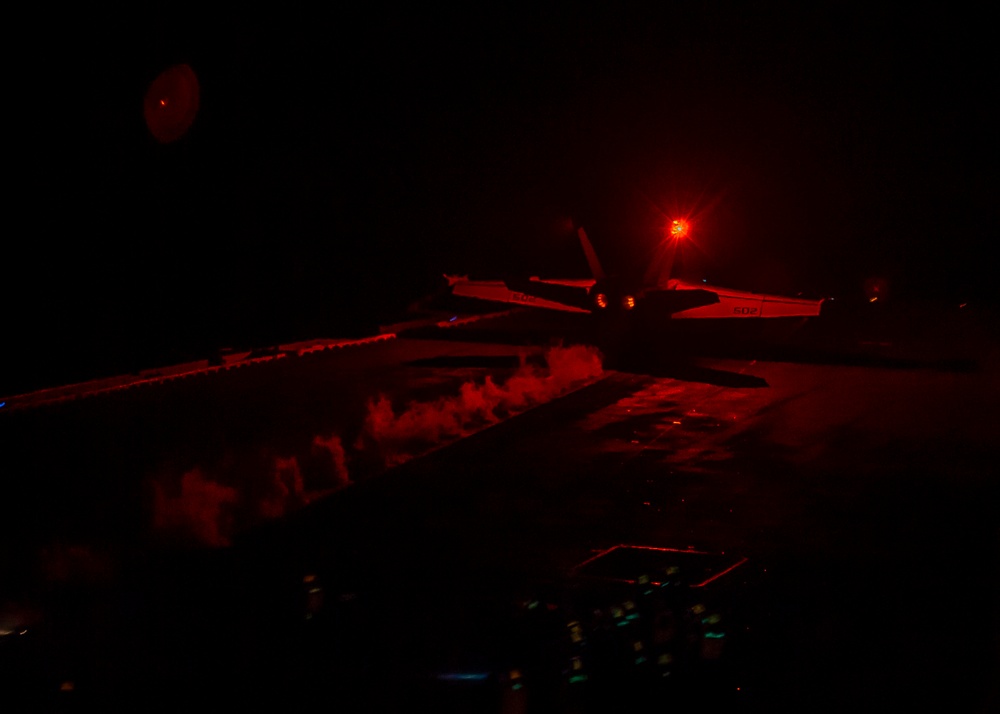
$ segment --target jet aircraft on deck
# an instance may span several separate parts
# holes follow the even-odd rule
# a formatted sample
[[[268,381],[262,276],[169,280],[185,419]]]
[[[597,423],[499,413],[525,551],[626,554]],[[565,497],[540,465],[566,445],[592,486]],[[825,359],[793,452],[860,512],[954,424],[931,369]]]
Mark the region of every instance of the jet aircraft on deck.
[[[818,316],[824,300],[766,294],[688,282],[670,276],[674,247],[688,232],[686,221],[673,221],[669,231],[667,252],[662,260],[651,264],[643,280],[630,284],[605,272],[584,229],[579,227],[577,233],[593,277],[580,279],[544,279],[536,276],[523,280],[472,280],[467,276],[445,275],[452,295],[528,307],[576,313],[605,314],[631,314],[658,319],[712,319],[805,318]]]

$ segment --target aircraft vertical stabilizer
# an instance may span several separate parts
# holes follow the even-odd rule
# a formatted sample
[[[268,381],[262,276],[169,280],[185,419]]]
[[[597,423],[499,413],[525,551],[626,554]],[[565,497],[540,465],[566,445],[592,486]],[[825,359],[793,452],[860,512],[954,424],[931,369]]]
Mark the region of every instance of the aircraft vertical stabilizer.
[[[605,275],[598,259],[595,251],[584,229],[580,227],[577,232],[584,252],[593,277],[596,281],[605,281]]]

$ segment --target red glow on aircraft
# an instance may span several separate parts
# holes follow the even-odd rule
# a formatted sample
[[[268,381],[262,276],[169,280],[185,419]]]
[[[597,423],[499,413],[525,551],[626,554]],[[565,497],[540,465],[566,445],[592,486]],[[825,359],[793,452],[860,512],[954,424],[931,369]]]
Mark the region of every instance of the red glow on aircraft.
[[[150,132],[156,140],[162,143],[170,143],[185,135],[193,123],[198,112],[200,99],[200,85],[194,70],[188,64],[180,64],[168,68],[159,74],[149,86],[144,99],[143,108],[145,121]]]

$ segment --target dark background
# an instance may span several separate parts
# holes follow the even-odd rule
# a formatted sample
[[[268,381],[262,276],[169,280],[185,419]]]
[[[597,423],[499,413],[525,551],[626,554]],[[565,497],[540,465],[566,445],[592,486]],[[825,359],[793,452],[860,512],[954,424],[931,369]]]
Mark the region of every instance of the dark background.
[[[892,10],[840,3],[669,3],[617,5],[601,10],[563,4],[516,11],[482,6],[460,11],[378,4],[298,15],[269,8],[211,17],[167,5],[136,13],[11,18],[8,28],[7,228],[2,256],[2,394],[207,356],[215,350],[367,332],[440,286],[443,271],[491,277],[517,272],[584,276],[586,269],[571,227],[584,224],[606,263],[627,266],[649,254],[669,217],[688,216],[696,229],[677,269],[727,286],[860,299],[866,280],[881,278],[893,300],[992,301],[990,250],[997,236],[994,53],[987,12],[952,4]],[[190,64],[200,81],[200,109],[190,130],[176,142],[160,144],[143,121],[142,100],[155,76],[176,63]]]

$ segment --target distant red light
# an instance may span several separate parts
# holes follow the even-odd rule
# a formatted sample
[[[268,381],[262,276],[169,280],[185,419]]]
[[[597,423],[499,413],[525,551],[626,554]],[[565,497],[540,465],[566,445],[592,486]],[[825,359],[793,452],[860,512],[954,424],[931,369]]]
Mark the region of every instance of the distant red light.
[[[143,108],[145,121],[151,134],[161,143],[168,143],[179,139],[190,129],[198,112],[200,100],[200,87],[198,79],[192,68],[186,64],[179,64],[166,69],[157,76],[149,86],[144,99]]]
[[[889,284],[886,278],[880,277],[871,277],[865,281],[864,288],[865,295],[870,302],[875,302],[881,299],[883,301],[889,297]]]

